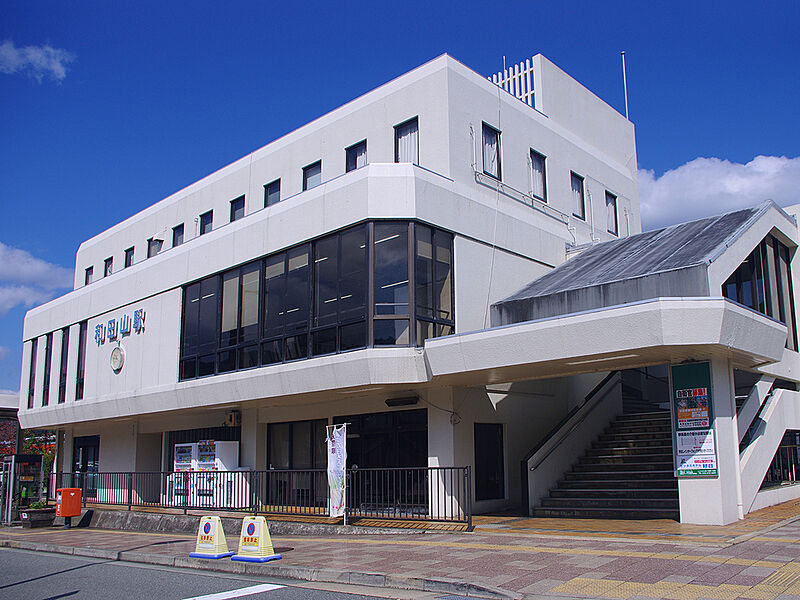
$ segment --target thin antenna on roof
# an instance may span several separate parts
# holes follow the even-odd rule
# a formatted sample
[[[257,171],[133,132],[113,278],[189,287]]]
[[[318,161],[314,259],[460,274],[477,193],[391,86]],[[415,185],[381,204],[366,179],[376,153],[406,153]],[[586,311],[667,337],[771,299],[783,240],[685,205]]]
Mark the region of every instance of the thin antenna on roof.
[[[625,109],[625,116],[629,121],[628,102],[627,83],[626,72],[625,51],[621,51],[622,65],[622,69],[624,89]]]
[[[503,69],[504,73],[506,69],[506,57],[507,56],[503,55]]]

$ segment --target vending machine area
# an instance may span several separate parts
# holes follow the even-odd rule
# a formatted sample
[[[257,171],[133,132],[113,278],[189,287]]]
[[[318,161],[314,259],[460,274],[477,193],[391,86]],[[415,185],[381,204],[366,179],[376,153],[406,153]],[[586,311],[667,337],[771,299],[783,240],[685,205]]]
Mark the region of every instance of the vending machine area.
[[[249,481],[243,469],[238,467],[239,441],[201,440],[195,443],[175,444],[173,472],[167,479],[167,487],[164,502],[176,506],[204,507],[213,508],[240,508],[247,507],[249,503]]]

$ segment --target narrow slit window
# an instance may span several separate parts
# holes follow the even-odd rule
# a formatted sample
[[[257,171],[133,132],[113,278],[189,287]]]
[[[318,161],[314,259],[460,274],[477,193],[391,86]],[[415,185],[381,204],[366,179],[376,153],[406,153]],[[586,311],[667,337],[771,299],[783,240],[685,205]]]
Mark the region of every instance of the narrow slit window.
[[[547,198],[545,156],[533,150],[530,151],[531,171],[531,194],[536,198],[547,203]]]
[[[572,172],[571,175],[571,188],[573,200],[573,215],[581,220],[585,220],[586,216],[585,211],[584,184],[584,178]]]
[[[618,235],[618,222],[617,201],[617,197],[606,190],[605,200],[606,198],[607,228],[608,232],[614,235]]]
[[[484,173],[499,180],[501,179],[500,150],[500,132],[484,122],[483,127],[483,169]]]

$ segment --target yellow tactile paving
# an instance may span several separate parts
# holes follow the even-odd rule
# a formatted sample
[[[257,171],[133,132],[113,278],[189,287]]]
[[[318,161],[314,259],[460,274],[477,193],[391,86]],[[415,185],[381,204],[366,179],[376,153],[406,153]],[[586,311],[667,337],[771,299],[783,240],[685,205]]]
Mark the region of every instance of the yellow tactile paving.
[[[732,524],[721,526],[688,525],[667,519],[639,521],[593,519],[568,519],[516,517],[507,515],[481,515],[473,517],[473,524],[483,533],[503,533],[563,536],[638,538],[674,540],[679,539],[696,542],[727,542],[739,536],[751,534],[793,518],[800,516],[800,499],[759,510],[749,514],[744,519]]]
[[[576,596],[586,596],[596,598],[612,598],[625,599],[634,596],[642,596],[656,598],[665,598],[677,600],[697,600],[701,598],[711,598],[719,600],[734,600],[738,598],[752,598],[756,600],[771,600],[781,594],[791,593],[792,587],[761,584],[754,586],[723,584],[715,586],[689,583],[685,584],[668,581],[662,581],[655,583],[644,583],[604,579],[582,578],[578,577],[550,590],[549,594]]]
[[[788,563],[778,569],[763,581],[761,585],[772,585],[786,588],[791,586],[800,580],[800,564],[796,563]]]

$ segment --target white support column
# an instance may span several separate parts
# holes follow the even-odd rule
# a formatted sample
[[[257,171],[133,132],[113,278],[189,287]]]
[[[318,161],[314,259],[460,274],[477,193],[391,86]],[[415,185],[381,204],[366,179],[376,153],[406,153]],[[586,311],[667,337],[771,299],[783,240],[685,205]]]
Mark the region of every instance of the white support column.
[[[72,473],[74,469],[73,460],[74,437],[71,429],[66,429],[64,432],[62,457],[61,466],[61,472]]]
[[[738,434],[737,428],[735,398],[732,382],[732,369],[727,359],[711,359],[712,396],[718,469],[719,475],[715,478],[683,478],[679,480],[680,516],[681,523],[720,525],[731,523],[741,518],[741,493]]]
[[[453,408],[453,393],[451,388],[444,388],[426,391],[428,426],[428,467],[456,467],[455,460],[454,426],[451,419]],[[463,491],[459,488],[460,482],[453,471],[438,471],[440,476],[435,478],[432,474],[429,480],[429,513],[432,518],[452,516],[448,514],[463,495]]]
[[[265,470],[266,466],[266,425],[258,422],[258,409],[253,408],[241,410],[241,437],[240,452],[241,466],[253,470]]]

